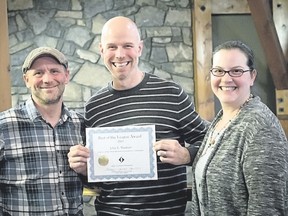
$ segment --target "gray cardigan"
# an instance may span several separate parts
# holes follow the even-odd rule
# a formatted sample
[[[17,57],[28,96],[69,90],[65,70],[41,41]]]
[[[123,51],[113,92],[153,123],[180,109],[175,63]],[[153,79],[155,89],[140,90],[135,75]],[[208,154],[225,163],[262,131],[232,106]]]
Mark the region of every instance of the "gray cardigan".
[[[237,117],[228,127],[220,140],[216,145],[204,169],[205,175],[201,184],[205,215],[230,216],[252,216],[259,215],[264,216],[288,215],[288,143],[283,130],[277,118],[269,109],[265,104],[261,102],[259,97],[254,97],[248,104],[243,107]],[[192,215],[200,215],[194,176],[195,166],[207,140],[210,131],[219,120],[222,115],[222,109],[213,121],[194,161],[192,168]]]

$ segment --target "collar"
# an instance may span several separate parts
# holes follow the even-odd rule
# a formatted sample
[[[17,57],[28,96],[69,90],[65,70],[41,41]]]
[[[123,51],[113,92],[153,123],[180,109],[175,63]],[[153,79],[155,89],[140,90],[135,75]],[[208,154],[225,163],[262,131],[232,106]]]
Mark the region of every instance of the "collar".
[[[28,115],[31,120],[32,121],[33,121],[40,118],[41,119],[42,119],[41,115],[37,109],[31,96],[25,103],[25,105],[27,112]],[[67,120],[72,118],[72,115],[66,106],[62,103],[62,109],[60,118],[59,122],[66,122]]]

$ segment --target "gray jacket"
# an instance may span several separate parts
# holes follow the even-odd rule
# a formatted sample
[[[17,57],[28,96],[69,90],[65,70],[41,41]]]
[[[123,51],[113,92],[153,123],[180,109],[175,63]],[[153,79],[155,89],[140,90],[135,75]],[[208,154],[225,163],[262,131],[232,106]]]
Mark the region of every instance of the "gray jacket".
[[[216,145],[212,153],[204,170],[205,175],[201,184],[205,213],[205,215],[229,216],[268,215],[266,216],[288,215],[288,143],[283,130],[277,118],[269,109],[265,104],[261,102],[259,97],[254,97],[248,104],[244,106],[237,117],[228,127],[220,140]],[[192,168],[192,215],[200,215],[194,176],[195,166],[207,140],[210,131],[218,121],[222,114],[222,109],[213,121],[194,161]]]

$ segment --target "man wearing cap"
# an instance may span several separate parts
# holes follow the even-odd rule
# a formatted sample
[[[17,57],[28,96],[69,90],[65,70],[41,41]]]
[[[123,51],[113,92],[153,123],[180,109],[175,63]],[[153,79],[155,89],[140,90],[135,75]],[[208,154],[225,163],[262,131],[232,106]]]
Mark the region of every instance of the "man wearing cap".
[[[81,115],[67,109],[63,103],[63,93],[66,85],[69,81],[69,72],[67,59],[62,53],[55,49],[47,47],[42,47],[34,49],[30,52],[24,62],[22,69],[24,82],[31,92],[31,96],[26,102],[8,110],[0,113],[0,215],[26,216],[65,215],[83,215],[82,192],[82,184],[76,173],[69,167],[67,154],[71,146],[83,143],[84,137],[84,121]]]

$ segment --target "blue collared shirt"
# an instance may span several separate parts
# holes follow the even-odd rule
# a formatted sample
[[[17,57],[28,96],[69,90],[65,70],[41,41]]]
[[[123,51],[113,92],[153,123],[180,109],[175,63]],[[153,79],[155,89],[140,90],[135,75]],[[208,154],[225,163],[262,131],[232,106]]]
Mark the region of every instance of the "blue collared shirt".
[[[67,155],[71,146],[76,144],[83,143],[84,135],[84,121],[82,116],[73,111],[70,111],[63,105],[61,117],[58,123],[54,128],[42,118],[34,105],[33,100],[30,98],[24,103],[16,107],[0,113],[0,215],[19,215],[23,216],[40,215],[82,215],[83,204],[82,203],[82,185],[78,176],[69,166]]]

